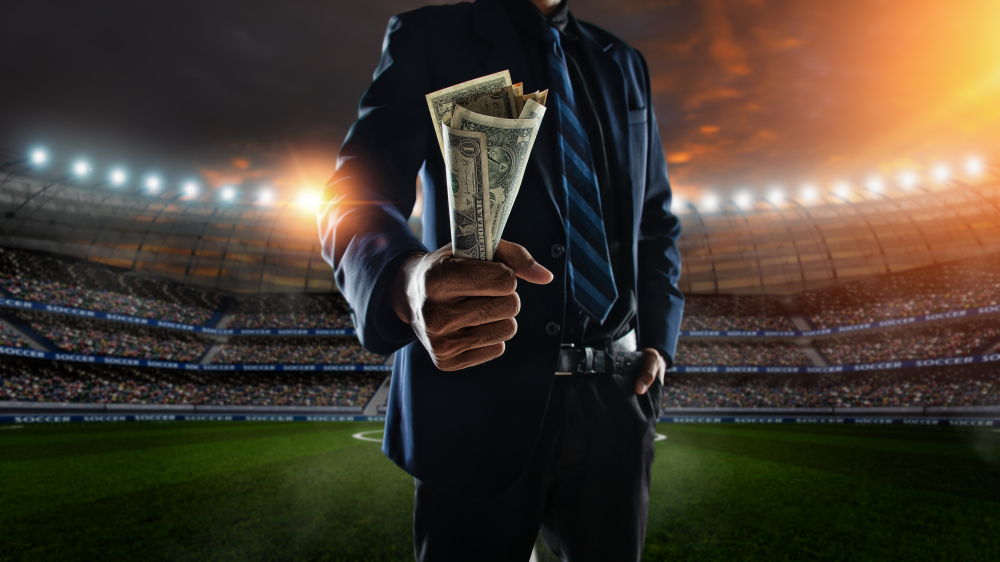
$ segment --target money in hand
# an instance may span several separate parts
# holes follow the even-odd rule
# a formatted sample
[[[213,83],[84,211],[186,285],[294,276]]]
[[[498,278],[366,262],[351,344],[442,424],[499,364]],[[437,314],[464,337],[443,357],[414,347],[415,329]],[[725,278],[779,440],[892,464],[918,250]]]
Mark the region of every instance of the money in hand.
[[[440,126],[445,145],[447,183],[451,199],[449,207],[454,255],[459,258],[488,260],[492,261],[493,247],[489,232],[487,184],[488,176],[486,135],[480,132],[455,130],[443,122]]]
[[[515,119],[519,113],[509,70],[500,72],[458,84],[426,95],[426,98],[443,157],[448,160],[440,126],[442,122],[450,124],[456,105],[464,107],[476,113],[502,118]]]

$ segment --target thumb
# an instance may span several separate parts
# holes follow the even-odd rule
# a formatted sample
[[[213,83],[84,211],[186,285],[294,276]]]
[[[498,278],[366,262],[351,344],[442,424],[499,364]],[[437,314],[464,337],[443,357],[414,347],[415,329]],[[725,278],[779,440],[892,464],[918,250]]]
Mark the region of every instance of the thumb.
[[[517,244],[501,240],[494,254],[494,261],[505,264],[513,270],[516,276],[534,284],[548,284],[553,278],[553,274],[534,260],[525,248]]]

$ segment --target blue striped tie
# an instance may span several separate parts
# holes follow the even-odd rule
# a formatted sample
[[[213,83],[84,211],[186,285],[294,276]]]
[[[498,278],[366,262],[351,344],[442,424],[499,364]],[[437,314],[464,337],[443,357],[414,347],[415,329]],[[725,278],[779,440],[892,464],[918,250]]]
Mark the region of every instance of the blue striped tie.
[[[561,47],[559,31],[550,27],[544,36],[550,48],[548,57],[550,86],[549,107],[555,105],[555,114],[559,121],[556,161],[561,164],[562,180],[567,196],[566,228],[568,243],[568,267],[569,283],[573,297],[580,309],[603,324],[618,295],[610,264],[597,179],[594,171],[588,137],[577,117],[577,107],[564,53]]]

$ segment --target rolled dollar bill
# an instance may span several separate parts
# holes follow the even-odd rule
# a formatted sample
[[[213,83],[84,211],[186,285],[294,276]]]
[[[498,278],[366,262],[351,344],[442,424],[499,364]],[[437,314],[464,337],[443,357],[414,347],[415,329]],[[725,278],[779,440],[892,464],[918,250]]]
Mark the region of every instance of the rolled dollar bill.
[[[441,150],[446,162],[448,158],[439,123],[452,123],[452,116],[456,105],[464,107],[476,113],[503,118],[516,118],[519,113],[509,72],[507,70],[465,82],[427,94],[426,98]]]
[[[442,122],[440,128],[445,148],[445,162],[448,190],[450,195],[448,199],[453,251],[454,256],[467,259],[492,260],[494,248],[490,234],[488,185],[487,144],[485,133],[453,129]]]
[[[478,114],[461,106],[455,106],[452,129],[484,133],[488,160],[488,191],[489,229],[492,245],[490,255],[495,252],[520,187],[541,119],[507,119]]]

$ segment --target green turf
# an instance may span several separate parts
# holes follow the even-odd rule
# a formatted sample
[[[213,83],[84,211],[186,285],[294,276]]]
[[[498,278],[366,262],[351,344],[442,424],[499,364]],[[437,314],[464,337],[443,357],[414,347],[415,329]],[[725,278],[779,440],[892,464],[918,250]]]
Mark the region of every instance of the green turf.
[[[196,560],[412,560],[411,521],[413,481],[384,457],[377,444],[351,439],[353,433],[381,428],[376,423],[173,423],[26,426],[20,429],[0,429],[0,560]],[[658,430],[669,438],[657,443],[645,560],[892,560],[1000,560],[1000,432],[917,428],[739,425],[661,425]],[[554,559],[543,552],[539,562]]]

